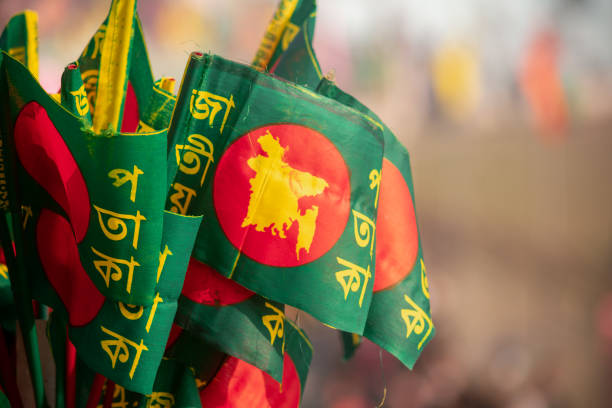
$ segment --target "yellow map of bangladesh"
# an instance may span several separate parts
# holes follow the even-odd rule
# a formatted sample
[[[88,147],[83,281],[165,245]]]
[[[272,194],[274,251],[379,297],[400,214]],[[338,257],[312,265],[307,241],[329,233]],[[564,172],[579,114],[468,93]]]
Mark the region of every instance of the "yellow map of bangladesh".
[[[250,168],[255,171],[256,175],[250,179],[251,190],[247,214],[242,223],[242,227],[255,226],[256,231],[263,232],[266,228],[271,227],[271,234],[286,240],[286,233],[296,221],[299,226],[296,247],[296,255],[299,260],[301,248],[309,252],[315,232],[318,213],[318,206],[313,206],[302,213],[298,206],[298,200],[303,197],[319,195],[330,185],[323,179],[293,168],[283,160],[285,152],[289,149],[282,147],[277,139],[268,131],[256,140],[267,155],[258,155],[249,159],[247,163]]]

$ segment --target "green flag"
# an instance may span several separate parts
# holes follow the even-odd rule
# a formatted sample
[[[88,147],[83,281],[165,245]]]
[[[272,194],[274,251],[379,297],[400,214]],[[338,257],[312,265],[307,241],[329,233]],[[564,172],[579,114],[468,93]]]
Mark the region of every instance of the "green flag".
[[[282,377],[283,335],[277,328],[282,325],[284,318],[282,304],[261,297],[223,276],[207,265],[193,259],[189,266],[175,322],[187,330],[190,334],[226,353],[248,362],[263,370],[279,381]],[[167,179],[175,181],[171,184],[166,207],[177,213],[199,215],[205,214],[203,208],[190,206],[196,190],[202,191],[206,185],[208,170],[214,160],[212,146],[204,134],[201,121],[193,119],[191,112],[197,107],[205,109],[208,103],[216,104],[208,115],[222,115],[217,109],[222,105],[215,97],[204,92],[204,104],[196,93],[204,71],[206,58],[201,53],[192,53],[188,61],[168,133],[170,146],[167,167]],[[233,107],[233,97],[226,101],[228,111],[224,113],[224,119]]]
[[[174,210],[182,213],[205,215],[193,253],[194,257],[247,288],[267,298],[303,309],[327,324],[361,333],[371,298],[373,262],[373,240],[355,235],[362,220],[375,224],[375,189],[370,188],[370,175],[380,172],[383,144],[381,132],[367,117],[334,101],[289,83],[275,79],[252,68],[210,55],[199,56],[200,74],[194,76],[192,89],[181,88],[180,95],[190,95],[189,105],[182,108],[178,101],[173,122],[190,124],[183,140],[174,140],[170,153],[176,152],[178,167],[168,198]]]
[[[357,109],[368,115],[383,128],[385,139],[385,150],[382,170],[380,176],[380,193],[378,199],[378,219],[376,227],[376,258],[377,266],[373,290],[373,297],[364,333],[365,336],[388,351],[409,367],[412,368],[425,345],[434,337],[435,331],[430,312],[429,291],[421,244],[418,232],[414,201],[414,191],[410,166],[409,154],[389,129],[376,115],[358,101],[335,86],[331,81],[324,79],[318,87],[319,92]]]
[[[372,123],[383,131],[385,147],[381,173],[372,174],[372,184],[377,186],[377,222],[375,227],[376,251],[376,272],[374,280],[373,295],[365,332],[366,336],[396,356],[407,366],[412,367],[422,349],[435,333],[430,313],[428,288],[414,208],[414,194],[408,153],[384,123],[372,112],[351,96],[343,92],[327,79],[323,79],[317,87],[318,92],[354,108],[367,115]],[[301,30],[302,37],[298,36],[280,56],[275,67],[274,73],[286,79],[313,86],[321,71],[312,47],[311,39],[315,20],[313,16],[304,23],[310,25]],[[344,349],[344,358],[350,358],[360,343],[359,336],[354,333],[340,333]]]
[[[29,9],[12,17],[5,28],[0,38],[0,49],[5,50],[9,56],[14,58],[28,68],[32,75],[38,76],[38,48],[37,25],[38,15]]]
[[[91,117],[90,106],[82,79],[80,70],[77,62],[73,62],[66,67],[61,79],[60,102],[65,108],[72,113],[79,116],[84,123],[84,126],[88,127],[92,124]]]
[[[133,15],[133,38],[130,45],[129,62],[129,67],[126,66],[127,78],[126,93],[121,128],[121,132],[150,132],[167,128],[174,106],[175,97],[160,83],[154,82],[144,39],[140,20],[136,11]],[[87,96],[92,112],[94,112],[97,98],[98,83],[104,75],[100,73],[102,58],[109,20],[113,16],[112,11],[98,29],[83,51],[78,61]]]
[[[70,336],[88,364],[114,381],[141,392],[150,392],[154,378],[149,375],[159,365],[176,306],[199,218],[164,212],[165,194],[165,161],[167,145],[165,131],[126,135],[106,130],[100,135],[83,126],[82,115],[67,110],[44,92],[33,77],[14,59],[5,56],[4,64],[9,94],[8,144],[16,153],[14,164],[16,180],[22,188],[17,199],[22,211],[18,221],[25,238],[16,250],[27,263],[32,288],[37,298],[66,314],[70,327]],[[107,101],[110,96],[101,102],[97,97],[97,109],[104,105],[105,125],[111,128],[121,121],[121,110]],[[113,62],[127,68],[124,49]],[[126,19],[122,13],[115,10],[118,3],[114,1],[109,19],[116,14],[118,19]],[[78,85],[77,79],[64,81],[66,86]],[[94,127],[101,110],[93,110]],[[105,47],[102,43],[101,72],[104,64]],[[73,108],[87,105],[74,103]],[[102,89],[99,81],[97,93]]]
[[[284,329],[285,323],[284,306],[276,302],[265,299],[242,287],[235,282],[224,277],[208,266],[192,258],[188,269],[175,321],[180,326],[187,330],[193,337],[201,340],[221,351],[245,361],[268,373],[277,381],[281,381],[283,369],[283,352],[285,345]]]
[[[223,363],[214,377],[200,392],[202,406],[242,408],[266,406],[275,407],[298,407],[302,396],[312,355],[312,347],[306,335],[289,320],[287,320],[286,331],[287,336],[282,383],[278,383],[265,373],[251,365],[233,357],[228,357]]]
[[[275,75],[295,83],[315,90],[323,75],[312,44],[316,18],[316,7],[313,0],[312,12],[304,21],[299,31],[292,40],[279,55],[274,65],[270,67],[270,72]]]
[[[313,0],[280,0],[276,10],[267,28],[259,47],[252,65],[259,69],[268,69],[274,66],[280,55],[287,49],[289,45],[300,31],[305,20],[307,20],[316,11],[316,2]]]
[[[8,399],[5,394],[3,388],[2,390],[2,386],[0,386],[0,408],[10,408],[11,406]]]

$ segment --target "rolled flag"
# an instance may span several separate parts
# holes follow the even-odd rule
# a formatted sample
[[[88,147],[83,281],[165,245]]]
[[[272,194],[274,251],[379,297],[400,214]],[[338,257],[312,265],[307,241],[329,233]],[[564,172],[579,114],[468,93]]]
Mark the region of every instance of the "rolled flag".
[[[316,11],[316,2],[313,0],[280,0],[276,10],[267,28],[253,61],[253,66],[259,69],[268,69],[274,66],[278,58],[288,47],[300,30],[305,20],[309,18]]]
[[[162,130],[168,127],[175,100],[174,95],[162,86],[162,83],[155,82],[149,60],[139,17],[136,9],[132,14],[128,8],[125,18],[132,22],[132,37],[129,48],[128,58],[124,60],[124,69],[117,72],[112,78],[125,86],[125,97],[122,107],[122,116],[120,128],[121,132],[143,132],[147,133]],[[79,66],[87,97],[89,101],[91,114],[94,115],[98,93],[98,88],[109,83],[104,81],[104,77],[109,75],[101,71],[103,60],[102,56],[105,52],[105,40],[108,35],[116,35],[119,26],[117,13],[111,11],[90,40],[77,61]],[[109,52],[121,53],[121,47],[116,47]],[[124,47],[128,40],[124,39]],[[109,29],[109,20],[112,26]]]
[[[38,46],[37,25],[38,17],[36,13],[30,10],[27,10],[12,17],[5,28],[0,38],[0,49],[6,51],[7,54],[21,63],[36,77],[38,76]]]
[[[71,113],[78,114],[83,121],[85,126],[91,126],[91,119],[90,106],[82,79],[80,70],[78,66],[78,62],[73,62],[66,67],[62,76],[61,82],[60,99],[62,106],[66,107]]]
[[[105,92],[109,95],[103,99],[96,97],[92,117],[94,129],[101,129],[101,134],[86,128],[78,111],[70,112],[45,93],[36,81],[19,62],[7,56],[3,65],[9,85],[8,122],[5,143],[16,154],[8,157],[15,171],[8,180],[20,186],[16,200],[22,214],[14,222],[21,227],[24,239],[17,243],[17,251],[26,263],[32,289],[37,299],[66,315],[70,338],[90,366],[116,383],[143,393],[150,392],[154,379],[150,374],[159,365],[173,318],[194,238],[201,219],[164,211],[167,139],[165,131],[125,135],[115,131],[122,119],[124,94],[102,89],[116,78],[119,84],[127,82],[132,35],[120,30],[132,30],[134,25],[115,23],[116,35],[123,40],[117,50],[101,44],[100,72],[96,92]],[[126,2],[114,1],[107,25],[113,26],[113,21],[134,21],[134,13]],[[103,114],[106,119],[96,125],[98,114]]]
[[[291,41],[283,41],[284,46],[282,51],[278,56],[274,63],[268,70],[275,75],[295,83],[315,90],[323,76],[318,60],[314,51],[312,42],[314,37],[314,33],[316,18],[316,3],[312,0],[311,12],[304,20],[294,36],[291,37]]]
[[[44,388],[38,346],[38,338],[34,321],[34,314],[32,308],[32,298],[23,260],[16,257],[15,242],[21,242],[21,233],[13,228],[12,218],[18,213],[19,208],[14,200],[10,201],[9,196],[15,196],[15,185],[11,186],[8,181],[10,177],[9,169],[12,165],[8,152],[7,138],[10,131],[7,119],[8,115],[6,108],[9,104],[8,93],[13,86],[3,74],[0,80],[0,97],[5,110],[0,118],[0,130],[2,141],[0,152],[0,209],[7,212],[4,217],[0,217],[0,239],[9,269],[13,271],[9,276],[18,320],[20,325],[24,347],[28,363],[30,376],[33,387],[35,403],[38,408],[47,405]],[[4,61],[10,59],[19,63],[34,76],[38,76],[38,62],[37,15],[31,11],[26,11],[11,18],[0,36],[0,66],[4,67]]]

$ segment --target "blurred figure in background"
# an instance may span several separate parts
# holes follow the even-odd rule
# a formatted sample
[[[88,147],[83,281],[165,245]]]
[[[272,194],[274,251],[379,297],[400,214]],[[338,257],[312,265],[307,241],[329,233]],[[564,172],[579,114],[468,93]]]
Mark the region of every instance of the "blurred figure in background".
[[[532,114],[532,119],[536,127],[541,133],[558,138],[567,131],[568,123],[568,116],[566,100],[562,82],[560,77],[558,59],[559,61],[560,43],[559,37],[553,30],[544,30],[537,33],[527,48],[520,76],[521,87]]]

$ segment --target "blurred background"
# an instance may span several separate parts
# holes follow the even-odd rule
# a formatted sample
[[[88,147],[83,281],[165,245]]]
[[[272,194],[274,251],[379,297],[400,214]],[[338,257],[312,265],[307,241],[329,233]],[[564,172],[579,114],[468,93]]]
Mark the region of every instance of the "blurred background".
[[[324,72],[334,71],[338,84],[378,113],[411,152],[418,219],[429,279],[433,319],[438,331],[411,372],[367,340],[351,361],[343,363],[338,335],[301,312],[299,318],[314,344],[315,352],[303,403],[304,407],[360,408],[378,406],[386,389],[385,407],[611,407],[612,398],[612,183],[606,181],[612,169],[612,3],[608,0],[519,0],[500,2],[484,0],[319,0],[314,46]],[[190,50],[204,50],[249,64],[277,3],[273,0],[145,0],[138,4],[155,77],[172,76],[180,80]],[[106,15],[110,1],[42,0],[0,0],[0,25],[4,26],[11,15],[27,7],[39,12],[41,82],[48,91],[57,92],[63,67],[76,58]]]

